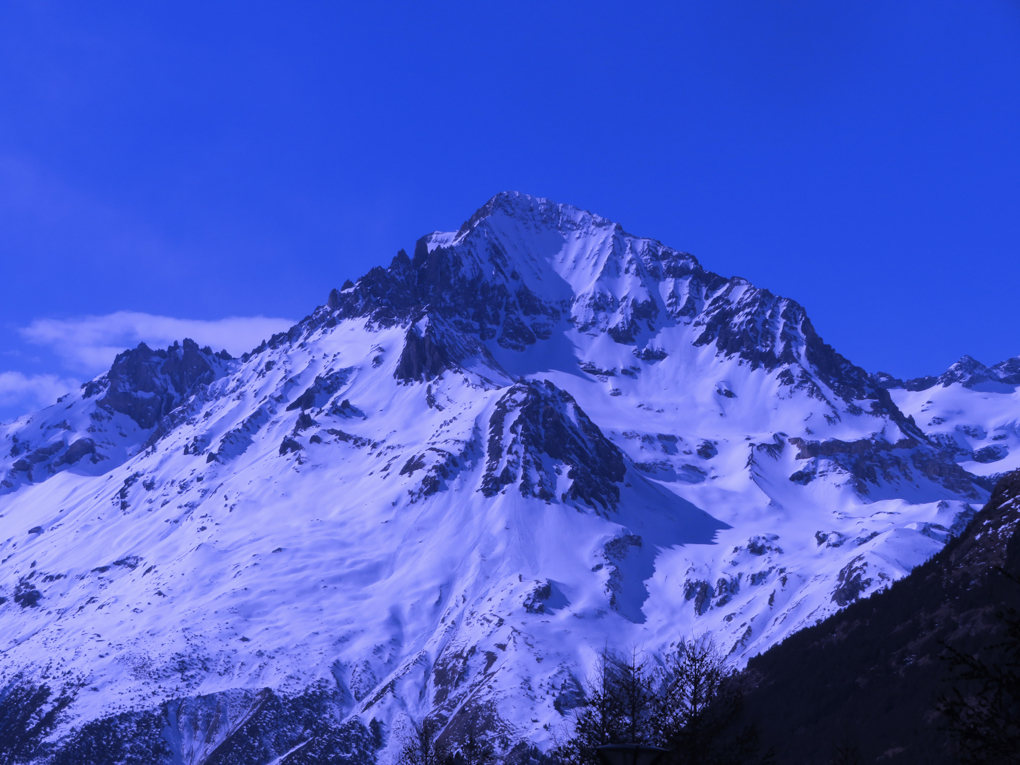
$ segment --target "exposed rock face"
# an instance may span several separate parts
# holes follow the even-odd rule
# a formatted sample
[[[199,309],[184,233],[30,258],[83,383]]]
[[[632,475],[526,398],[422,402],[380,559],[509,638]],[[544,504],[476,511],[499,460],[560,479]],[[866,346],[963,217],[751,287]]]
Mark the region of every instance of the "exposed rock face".
[[[230,367],[233,359],[224,351],[214,354],[209,347],[200,349],[191,339],[185,339],[183,343],[155,351],[144,344],[118,355],[109,372],[83,385],[79,398],[86,410],[38,428],[23,427],[11,434],[9,456],[16,458],[0,478],[0,495],[15,491],[22,485],[36,483],[65,470],[90,474],[113,468],[141,444],[131,443],[134,429],[117,420],[117,415],[127,415],[153,444],[173,427],[172,418],[183,416],[181,406]],[[65,412],[75,407],[73,403],[60,406]]]
[[[317,409],[326,405],[332,396],[346,384],[353,370],[349,369],[342,369],[316,377],[311,386],[286,407],[287,411]]]
[[[990,445],[979,449],[974,452],[973,456],[974,462],[985,463],[990,463],[997,462],[1005,458],[1008,454],[1008,449],[999,445]]]
[[[901,439],[895,443],[877,439],[863,439],[849,443],[834,438],[825,442],[809,441],[793,436],[788,441],[798,448],[797,460],[825,460],[852,475],[859,493],[868,494],[873,487],[905,477],[911,481],[913,470],[918,471],[927,478],[937,481],[951,490],[976,498],[980,496],[980,489],[975,484],[975,477],[947,457],[943,449],[929,443],[927,439],[920,441],[910,438]],[[811,466],[791,475],[792,482],[804,484],[810,482],[817,471],[817,466]]]
[[[160,765],[191,762],[207,765],[238,765],[273,762],[282,765],[374,765],[382,742],[382,727],[343,719],[351,701],[340,689],[318,686],[296,696],[284,696],[267,689],[254,692],[234,691],[172,701],[150,711],[123,713],[87,723],[53,746],[42,743],[75,696],[66,694],[54,697],[48,686],[12,684],[0,691],[0,754],[7,761],[36,762],[40,756],[53,765],[113,765],[117,763]],[[82,693],[80,685],[73,693]]]
[[[1020,385],[1020,357],[1014,357],[991,366],[990,370],[999,381],[1011,385]]]
[[[689,580],[685,582],[684,593],[684,598],[688,601],[693,601],[695,612],[699,615],[703,615],[708,609],[712,600],[715,596],[715,590],[709,582],[701,580]]]
[[[89,385],[85,395],[94,394],[105,382],[105,392],[98,404],[113,411],[129,415],[142,429],[151,429],[163,417],[170,413],[183,400],[193,393],[199,385],[210,382],[215,375],[210,348],[200,349],[194,341],[185,338],[182,346],[176,344],[165,350],[152,350],[142,342],[137,348],[119,354],[105,379]]]
[[[368,316],[383,325],[406,322],[425,311],[450,319],[455,329],[477,335],[483,340],[498,338],[502,346],[520,348],[537,340],[535,330],[522,317],[558,318],[558,311],[537,298],[529,289],[509,272],[509,261],[494,242],[485,248],[486,261],[484,267],[474,258],[468,261],[460,250],[441,246],[430,248],[426,236],[417,243],[412,261],[402,249],[394,258],[388,269],[374,268],[349,291],[337,293],[333,301],[340,316]],[[540,328],[539,334],[549,335]],[[485,272],[492,268],[491,276]]]
[[[500,399],[489,421],[487,459],[481,492],[490,497],[512,484],[517,484],[522,495],[550,501],[576,500],[602,513],[615,509],[620,499],[619,483],[624,479],[625,467],[622,455],[580,408],[571,396],[548,382],[514,384]]]
[[[856,600],[871,584],[871,579],[866,577],[868,566],[863,556],[857,556],[840,571],[837,582],[837,586],[832,594],[832,601],[842,607]]]
[[[419,471],[424,471],[417,487],[408,491],[413,502],[430,497],[447,487],[447,482],[460,472],[464,461],[468,459],[470,448],[458,455],[444,449],[430,447],[424,452],[409,459],[399,471],[399,475],[413,476]]]
[[[75,464],[81,459],[87,456],[91,457],[93,462],[98,462],[100,458],[97,453],[95,441],[88,438],[83,438],[72,443],[65,453],[57,460],[57,464]]]
[[[699,313],[694,313],[696,326],[704,327],[694,345],[715,344],[723,354],[737,355],[747,360],[752,368],[763,367],[770,370],[783,366],[806,364],[813,367],[838,396],[846,400],[872,399],[871,410],[888,414],[895,409],[887,395],[872,383],[868,375],[836,352],[817,335],[802,306],[794,301],[777,297],[767,290],[757,289],[738,277],[727,281],[698,269],[690,275],[699,279],[698,292],[711,295]],[[795,386],[798,382],[791,378],[788,384]]]
[[[937,384],[946,387],[954,383],[962,383],[967,387],[992,379],[992,375],[989,369],[972,357],[965,355],[937,379]]]
[[[395,378],[406,383],[432,380],[448,368],[449,362],[446,351],[437,340],[435,332],[431,324],[426,329],[423,336],[413,324],[408,330],[402,352],[394,374]]]
[[[19,605],[24,609],[37,607],[39,602],[42,598],[42,593],[37,589],[32,581],[32,574],[27,577],[24,577],[19,581],[14,593],[13,598],[14,602]]]

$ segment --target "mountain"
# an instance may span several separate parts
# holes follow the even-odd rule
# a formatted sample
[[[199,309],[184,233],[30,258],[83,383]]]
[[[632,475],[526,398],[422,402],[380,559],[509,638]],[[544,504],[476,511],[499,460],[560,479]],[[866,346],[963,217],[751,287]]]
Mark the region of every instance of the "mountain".
[[[899,409],[914,420],[927,437],[945,455],[989,487],[1000,477],[1020,467],[1020,431],[1017,427],[1016,413],[1020,405],[1020,357],[1015,357],[987,367],[969,356],[964,356],[940,376],[901,381],[881,373],[872,377],[873,381],[887,389]]]
[[[484,732],[512,762],[534,761],[565,734],[599,652],[606,644],[654,653],[685,635],[711,633],[735,665],[903,576],[943,547],[987,499],[991,481],[937,434],[919,426],[906,392],[866,373],[823,342],[798,303],[704,269],[693,256],[627,233],[619,225],[577,208],[505,192],[491,199],[456,232],[428,234],[390,263],[343,285],[301,322],[237,359],[187,341],[162,351],[142,346],[119,355],[111,370],[53,406],[0,428],[0,751],[29,762],[265,763],[392,762],[413,721],[432,714],[454,747],[473,728]],[[1001,395],[978,419],[1003,417]]]
[[[1020,385],[1020,357],[1014,357],[988,367],[966,354],[939,377],[929,376],[903,381],[884,373],[878,373],[873,377],[879,386],[891,389],[900,388],[913,392],[928,390],[938,385],[945,388],[957,383],[969,389],[979,386],[995,391],[1003,391],[1006,387]]]
[[[764,738],[777,749],[779,763],[826,762],[840,743],[857,749],[862,762],[953,764],[960,761],[944,719],[934,711],[940,695],[947,693],[958,677],[947,660],[946,645],[989,662],[1005,638],[1005,625],[995,615],[1005,609],[1020,609],[1020,536],[1015,532],[1020,518],[1020,470],[1001,478],[991,498],[960,537],[891,588],[856,603],[814,627],[806,628],[750,662],[747,670],[757,683],[746,699],[747,713],[757,721]]]

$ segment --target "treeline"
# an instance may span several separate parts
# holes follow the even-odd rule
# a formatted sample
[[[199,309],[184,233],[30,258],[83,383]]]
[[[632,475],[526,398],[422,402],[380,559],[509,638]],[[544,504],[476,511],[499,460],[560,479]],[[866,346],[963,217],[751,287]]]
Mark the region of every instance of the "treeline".
[[[603,745],[630,743],[652,746],[665,750],[659,761],[661,765],[736,765],[771,762],[771,753],[761,751],[755,725],[741,725],[743,695],[742,676],[728,669],[710,640],[683,640],[654,667],[632,655],[626,661],[605,651],[601,656],[597,673],[586,689],[587,704],[578,711],[574,735],[554,751],[554,761],[568,765],[602,765],[596,749]]]
[[[745,713],[758,723],[764,743],[775,747],[779,764],[822,764],[834,761],[896,765],[957,765],[961,763],[1020,763],[1020,533],[1020,470],[999,482],[991,499],[959,537],[952,540],[938,554],[887,589],[855,603],[821,623],[798,632],[747,664],[750,691],[745,698]],[[853,755],[834,756],[838,741]]]
[[[653,663],[604,651],[594,673],[585,684],[584,703],[573,712],[573,733],[546,756],[533,751],[525,762],[544,765],[602,765],[597,748],[612,744],[641,744],[666,750],[657,765],[763,765],[767,763],[816,763],[820,765],[861,765],[872,762],[1020,765],[1020,610],[1000,600],[979,643],[972,636],[951,642],[930,637],[939,647],[919,668],[914,661],[893,682],[885,669],[870,684],[869,675],[882,665],[886,650],[862,639],[819,647],[818,639],[806,644],[796,639],[774,650],[769,676],[763,676],[753,661],[749,669],[734,673],[708,640],[684,640]],[[415,726],[400,755],[399,765],[493,765],[518,759],[501,760],[485,737],[472,731],[456,746],[442,743],[439,721],[429,719]],[[1020,601],[1020,581],[1000,567],[998,581],[1009,586],[1015,600]],[[894,630],[895,624],[878,618],[870,623]]]
[[[664,749],[658,765],[747,765],[772,762],[771,753],[761,750],[755,725],[742,723],[743,677],[728,668],[710,640],[683,640],[654,666],[634,655],[624,658],[605,650],[600,656],[596,674],[585,683],[585,702],[575,713],[573,733],[545,759],[554,765],[603,765],[596,748],[611,744],[641,744]],[[440,725],[432,719],[415,726],[400,755],[399,765],[494,765],[498,760],[491,746],[472,735],[455,751],[439,740]]]
[[[927,763],[944,761],[980,765],[1020,765],[1020,612],[1005,605],[993,615],[998,625],[984,645],[963,647],[944,643],[937,663],[926,670],[939,681],[917,702],[911,676],[902,688],[890,688],[880,704],[888,711],[889,721],[915,744],[880,752],[870,745],[869,736],[883,738],[883,731],[855,713],[855,703],[844,703],[842,719],[833,720],[834,694],[852,695],[852,691],[839,684],[827,686],[812,673],[813,683],[787,685],[787,694],[764,696],[774,704],[767,714],[745,704],[746,693],[758,679],[753,671],[732,672],[708,640],[683,641],[653,666],[634,655],[625,658],[606,651],[601,654],[595,674],[585,683],[585,703],[575,711],[573,733],[547,756],[533,752],[528,762],[546,765],[604,765],[597,748],[612,744],[640,744],[665,750],[656,765],[765,765],[769,763],[817,763],[821,765],[862,765],[867,762]],[[472,730],[456,748],[440,741],[441,726],[434,718],[415,725],[400,754],[398,765],[498,765],[502,761],[486,738]],[[780,755],[759,736],[759,721],[771,727],[769,741],[784,740]],[[861,699],[875,704],[875,696],[863,692]],[[802,710],[813,706],[817,714],[804,716]],[[866,675],[867,662],[857,668]],[[784,723],[783,713],[793,713]]]

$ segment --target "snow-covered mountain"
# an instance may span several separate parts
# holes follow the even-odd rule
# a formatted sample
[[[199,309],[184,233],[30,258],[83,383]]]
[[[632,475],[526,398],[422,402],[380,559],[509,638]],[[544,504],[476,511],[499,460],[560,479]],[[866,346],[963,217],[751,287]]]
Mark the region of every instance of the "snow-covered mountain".
[[[681,637],[710,632],[736,664],[899,577],[936,552],[987,498],[991,475],[1017,465],[1017,359],[984,372],[963,368],[926,389],[860,370],[822,341],[798,303],[705,270],[694,258],[576,208],[512,192],[495,196],[455,233],[435,233],[337,291],[303,321],[236,360],[186,341],[163,351],[140,346],[120,355],[109,372],[37,414],[0,427],[0,725],[6,748],[37,762],[298,763],[392,761],[412,720],[434,714],[454,745],[474,726],[523,763],[564,735],[595,657],[605,645],[654,653]]]
[[[986,367],[969,356],[964,356],[940,376],[901,381],[881,373],[875,376],[877,382],[888,389],[898,407],[913,418],[932,443],[971,474],[983,477],[989,482],[1020,467],[1020,429],[1017,422],[1020,417],[1020,356]]]

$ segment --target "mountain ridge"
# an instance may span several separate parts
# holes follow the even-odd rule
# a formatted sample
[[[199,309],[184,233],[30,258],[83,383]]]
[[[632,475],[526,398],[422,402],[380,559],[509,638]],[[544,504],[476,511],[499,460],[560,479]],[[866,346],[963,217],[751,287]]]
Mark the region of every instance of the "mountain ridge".
[[[214,763],[227,756],[280,765],[319,761],[324,740],[346,741],[364,761],[391,762],[411,721],[434,715],[454,745],[475,724],[483,725],[500,750],[530,757],[567,731],[583,680],[604,644],[639,645],[654,653],[686,634],[713,633],[735,664],[906,574],[937,551],[986,496],[990,476],[1020,455],[1007,415],[1016,392],[982,393],[952,382],[945,395],[987,396],[973,412],[985,430],[951,443],[913,392],[886,388],[820,340],[800,304],[703,269],[694,258],[570,206],[508,192],[493,198],[455,232],[426,234],[413,249],[339,289],[298,324],[235,360],[189,342],[158,352],[143,346],[120,355],[111,370],[49,409],[0,427],[0,688],[51,687],[53,699],[71,698],[41,743],[39,758],[74,751],[87,733],[160,720],[174,744],[149,743],[151,761]],[[218,714],[232,726],[255,726],[240,738],[209,722]],[[984,439],[1004,456],[981,463]]]

